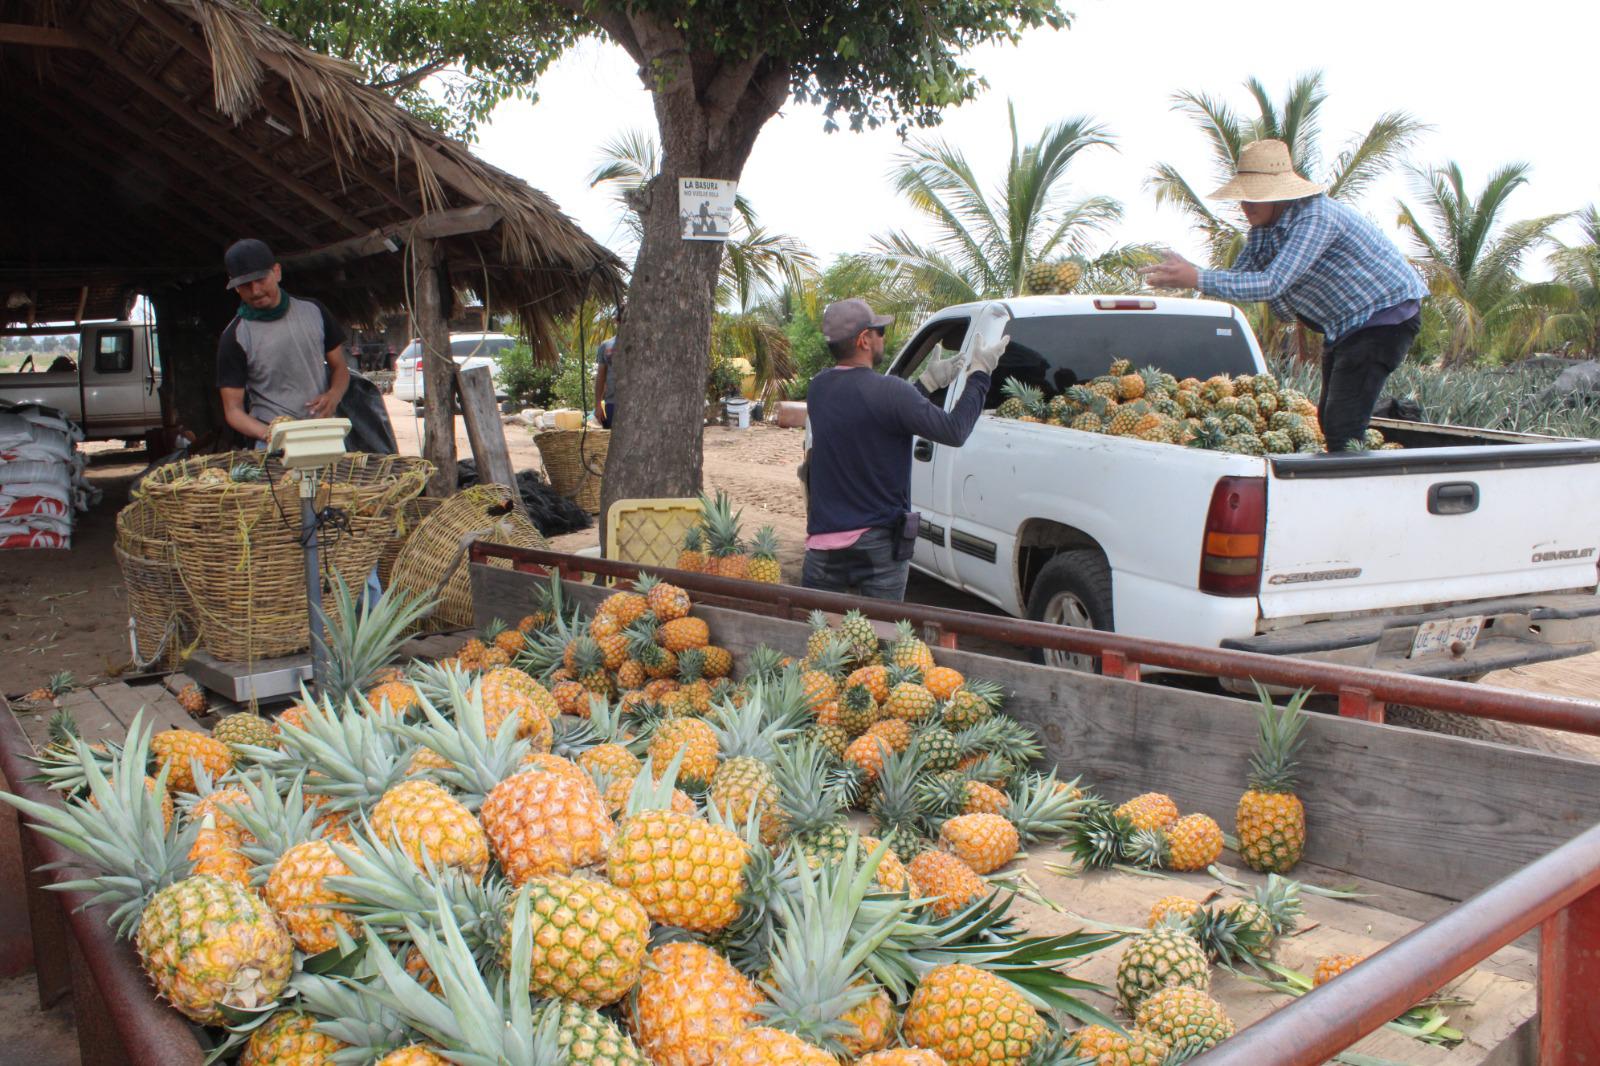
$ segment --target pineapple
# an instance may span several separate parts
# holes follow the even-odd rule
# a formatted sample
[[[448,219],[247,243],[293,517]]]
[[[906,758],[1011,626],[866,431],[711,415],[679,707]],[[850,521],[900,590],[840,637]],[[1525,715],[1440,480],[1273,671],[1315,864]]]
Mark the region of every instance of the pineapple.
[[[1067,293],[1075,289],[1083,277],[1083,270],[1079,263],[1071,259],[1065,259],[1054,266],[1054,277],[1055,293]]]
[[[748,823],[752,817],[758,818],[761,842],[771,845],[785,832],[778,801],[778,789],[770,764],[777,747],[795,736],[795,726],[805,718],[804,695],[792,674],[786,679],[771,684],[759,683],[743,705],[723,704],[711,723],[723,761],[711,780],[709,804],[738,826]]]
[[[752,542],[751,559],[748,570],[748,576],[753,581],[776,584],[782,581],[781,569],[777,557],[780,546],[774,529],[770,525],[759,528]]]
[[[921,672],[894,669],[890,673],[891,688],[882,708],[885,716],[913,723],[919,722],[930,716],[935,709],[936,701],[932,693],[920,683]]]
[[[704,571],[706,561],[702,527],[697,524],[688,529],[685,534],[682,547],[677,557],[676,568],[687,572],[696,573]]]
[[[1169,1049],[1165,1041],[1152,1033],[1135,1028],[1123,1034],[1099,1025],[1088,1025],[1072,1032],[1073,1051],[1080,1057],[1087,1057],[1094,1066],[1160,1066],[1165,1062]]]
[[[987,884],[965,863],[955,856],[943,851],[928,850],[915,855],[906,868],[916,887],[918,896],[930,898],[929,908],[938,918],[948,917],[986,896],[988,892]]]
[[[903,1048],[872,1052],[856,1060],[854,1066],[947,1066],[945,1060],[937,1052],[918,1048]]]
[[[1223,1007],[1203,990],[1181,985],[1158,990],[1144,999],[1138,1008],[1135,1020],[1137,1027],[1153,1034],[1166,1042],[1172,1054],[1185,1061],[1211,1049],[1234,1034],[1234,1024]]]
[[[190,683],[177,693],[177,701],[184,710],[193,717],[201,717],[207,712],[207,703],[204,693],[198,684]]]
[[[1031,295],[1052,294],[1057,291],[1057,267],[1053,264],[1041,261],[1036,261],[1029,264],[1024,273],[1026,292]]]
[[[600,605],[596,612],[597,617],[604,615],[614,620],[620,631],[634,624],[649,608],[648,596],[636,589],[616,592],[607,597]]]
[[[629,655],[640,664],[648,678],[656,679],[669,678],[677,673],[676,655],[661,647],[657,642],[658,625],[653,618],[643,619],[626,630],[624,635],[628,643]]]
[[[1258,711],[1259,740],[1256,752],[1252,756],[1248,790],[1242,795],[1237,806],[1236,825],[1240,856],[1250,868],[1263,872],[1285,873],[1299,862],[1305,844],[1305,815],[1302,801],[1294,793],[1296,769],[1295,756],[1301,743],[1300,734],[1306,718],[1302,707],[1310,694],[1309,689],[1296,694],[1280,712],[1269,694],[1258,685],[1259,706]]]
[[[631,894],[598,879],[560,876],[537,878],[526,883],[532,952],[531,991],[537,996],[562,998],[594,1009],[620,1001],[638,982],[648,947],[649,917]],[[507,945],[514,935],[514,925],[507,925]]]
[[[632,1034],[643,1052],[658,1066],[698,1066],[725,1061],[722,1055],[738,1034],[760,1019],[755,1009],[763,997],[755,985],[722,956],[700,943],[667,943],[651,951],[631,1013]]]
[[[921,778],[926,767],[926,759],[921,745],[914,745],[903,752],[889,752],[883,757],[881,770],[877,778],[877,788],[868,805],[877,834],[888,843],[892,852],[909,857],[925,849],[925,812],[922,797]]]
[[[484,799],[479,818],[494,853],[510,882],[520,885],[532,878],[566,873],[601,861],[616,835],[600,793],[586,777],[535,769],[511,776],[494,787]]]
[[[25,694],[17,703],[17,709],[24,711],[41,710],[56,707],[56,700],[74,687],[75,679],[70,671],[61,671],[50,675],[45,685],[34,689]]]
[[[1136,829],[1163,829],[1177,821],[1179,814],[1175,803],[1165,794],[1152,792],[1139,795],[1118,807],[1115,813],[1131,822]]]
[[[339,930],[353,937],[359,933],[354,920],[348,912],[336,908],[350,899],[327,886],[327,878],[349,876],[350,870],[327,840],[313,839],[291,846],[274,865],[263,889],[263,896],[288,929],[297,948],[311,956],[339,946]]]
[[[942,716],[943,724],[949,729],[965,729],[988,718],[1002,701],[1003,692],[998,684],[979,680],[965,682],[947,697]]]
[[[837,638],[829,626],[827,615],[819,610],[813,610],[808,617],[808,623],[811,628],[807,638],[806,651],[806,658],[814,661],[828,644]]]
[[[288,933],[261,899],[243,886],[208,875],[191,875],[187,857],[199,828],[193,824],[183,829],[164,826],[161,797],[146,787],[143,771],[149,757],[151,736],[140,715],[136,715],[110,777],[102,773],[95,757],[81,740],[75,743],[94,803],[61,807],[39,804],[2,792],[0,796],[85,859],[86,877],[61,884],[64,889],[94,893],[98,901],[113,907],[108,919],[120,937],[132,935],[142,963],[158,994],[191,1020],[204,1024],[222,1024],[226,1009],[257,1009],[271,1002],[287,985],[292,965],[292,943]]]
[[[1045,421],[1048,416],[1048,410],[1042,390],[1026,383],[1019,378],[1009,377],[1002,387],[1002,393],[1007,397],[996,411],[1000,417],[1012,418],[1024,421],[1039,422]]]
[[[914,627],[908,621],[902,620],[896,623],[896,637],[890,649],[889,664],[902,670],[916,670],[924,674],[935,667],[935,661],[929,648],[916,634]]]
[[[950,963],[933,967],[922,977],[904,1015],[903,1034],[908,1043],[940,1053],[949,1066],[1021,1066],[1046,1033],[1045,1021],[1019,990],[991,972],[965,963]]]
[[[1220,857],[1224,846],[1223,832],[1217,822],[1207,815],[1196,813],[1180,818],[1165,829],[1167,849],[1167,868],[1180,871],[1203,871]]]
[[[649,754],[654,765],[665,767],[680,751],[682,766],[679,777],[691,789],[707,788],[718,769],[720,748],[716,731],[705,721],[692,718],[679,718],[662,722],[649,743]]]
[[[214,781],[232,769],[234,760],[232,749],[225,743],[208,734],[186,729],[174,728],[154,735],[150,742],[150,752],[168,772],[167,787],[174,792],[196,792],[196,767]]]
[[[262,716],[251,713],[236,713],[223,717],[212,730],[212,737],[228,745],[237,760],[240,754],[239,747],[250,746],[271,749],[277,747],[277,730],[271,722]]]
[[[1200,902],[1186,896],[1170,895],[1159,898],[1151,907],[1145,926],[1151,929],[1163,924],[1169,924],[1169,914],[1176,921],[1186,923],[1201,907]]]
[[[939,844],[953,853],[980,875],[990,873],[1011,861],[1018,851],[1020,842],[1018,831],[1003,815],[982,813],[957,815],[946,821],[940,829]]]
[[[658,636],[661,646],[671,653],[678,654],[693,648],[705,648],[710,642],[709,628],[702,619],[686,616],[663,623],[658,631]]]
[[[1169,986],[1181,986],[1205,991],[1209,988],[1210,972],[1206,955],[1197,940],[1186,931],[1166,926],[1159,926],[1130,940],[1119,961],[1116,974],[1116,987],[1120,1005],[1131,1014],[1152,993]]]
[[[876,632],[868,618],[858,610],[852,610],[845,613],[842,617],[838,632],[846,647],[849,662],[856,666],[872,665],[879,661],[879,644]]]
[[[1313,987],[1320,987],[1362,962],[1366,956],[1357,954],[1334,954],[1318,958],[1316,963],[1313,978]]]
[[[692,606],[687,594],[681,587],[662,582],[650,575],[640,574],[635,584],[635,591],[645,596],[649,611],[659,623],[665,624],[687,616]]]
[[[963,675],[953,668],[931,664],[923,671],[923,685],[940,701],[948,701],[965,682]]]
[[[276,1013],[252,1032],[238,1060],[239,1066],[331,1066],[336,1061],[332,1056],[349,1045],[317,1030],[318,1017],[300,1011],[284,1010]]]
[[[714,499],[709,500],[702,494],[701,501],[708,548],[706,572],[722,577],[743,579],[748,577],[749,557],[744,554],[739,527],[739,519],[742,513],[733,511],[731,499],[719,489]]]
[[[570,1001],[557,999],[547,1003],[538,1017],[553,1016],[556,1020],[558,1047],[567,1054],[570,1066],[652,1066],[632,1041],[611,1019],[595,1010]]]
[[[846,687],[837,700],[838,711],[836,724],[850,737],[860,736],[878,720],[880,710],[870,691],[866,686],[857,684]]]
[[[636,781],[616,837],[606,855],[606,873],[613,884],[635,895],[653,921],[707,934],[725,928],[737,915],[750,848],[735,832],[700,818],[670,810],[677,757],[658,782],[653,780],[649,761]]]
[[[752,1026],[736,1034],[723,1048],[716,1060],[717,1066],[836,1066],[837,1060],[833,1055],[784,1031],[764,1026]]]

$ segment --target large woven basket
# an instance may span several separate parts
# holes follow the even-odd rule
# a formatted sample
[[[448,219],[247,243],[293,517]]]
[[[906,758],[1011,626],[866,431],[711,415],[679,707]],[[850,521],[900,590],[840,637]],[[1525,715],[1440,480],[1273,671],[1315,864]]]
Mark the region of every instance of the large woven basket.
[[[548,542],[520,511],[507,508],[512,496],[506,487],[491,484],[469,487],[443,501],[416,528],[403,547],[393,569],[391,587],[438,597],[434,613],[420,624],[419,631],[428,632],[472,627],[474,620],[469,564],[465,556],[472,542],[479,541],[534,548],[548,548]],[[509,561],[496,559],[489,565],[509,569]]]
[[[552,487],[558,494],[572,499],[587,512],[595,515],[600,511],[603,474],[609,446],[609,430],[588,428],[577,430],[552,430],[539,433],[533,438],[540,452],[546,475]]]
[[[389,586],[395,563],[404,545],[423,519],[432,513],[443,501],[437,497],[419,496],[401,505],[396,512],[394,527],[390,536],[385,542],[377,564],[380,581],[385,588]]]
[[[195,632],[187,610],[185,593],[176,567],[175,547],[157,510],[146,500],[138,499],[126,505],[116,516],[115,556],[122,573],[133,625],[133,658],[138,669],[162,668],[176,669]]]
[[[245,663],[303,652],[309,644],[298,483],[276,460],[266,461],[262,452],[236,452],[198,458],[156,469],[135,492],[154,509],[171,536],[177,570],[193,608],[201,646],[220,660]],[[340,509],[346,518],[340,528],[323,527],[320,557],[326,611],[335,615],[329,588],[335,575],[358,587],[375,565],[394,526],[396,510],[421,492],[433,467],[421,458],[351,453],[322,470],[314,506]],[[235,481],[228,473],[244,463],[261,471],[261,481]]]

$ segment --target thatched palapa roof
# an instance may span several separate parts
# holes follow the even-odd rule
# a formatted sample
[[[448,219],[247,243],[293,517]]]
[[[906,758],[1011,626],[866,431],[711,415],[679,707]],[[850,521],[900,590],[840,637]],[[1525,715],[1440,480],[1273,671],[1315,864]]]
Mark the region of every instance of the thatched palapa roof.
[[[221,251],[236,238],[253,235],[269,241],[285,263],[287,287],[318,296],[357,318],[404,305],[409,285],[399,250],[416,235],[440,239],[456,285],[476,291],[494,311],[516,311],[535,331],[591,294],[612,295],[619,285],[620,263],[545,196],[404,111],[347,63],[314,53],[231,0],[0,0],[0,93],[7,119],[7,159],[0,169],[0,318],[15,322],[120,317],[132,292],[221,278]]]

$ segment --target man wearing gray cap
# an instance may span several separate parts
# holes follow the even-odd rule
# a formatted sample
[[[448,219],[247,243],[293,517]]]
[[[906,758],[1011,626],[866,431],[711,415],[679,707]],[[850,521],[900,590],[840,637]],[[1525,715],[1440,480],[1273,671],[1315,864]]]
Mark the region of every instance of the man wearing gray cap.
[[[280,287],[281,267],[268,245],[258,239],[236,241],[224,254],[228,288],[239,294],[241,305],[219,340],[216,375],[227,424],[250,441],[268,441],[271,422],[283,417],[296,419],[333,417],[349,385],[350,375],[343,347],[347,335],[343,327],[318,300],[292,296]]]
[[[958,374],[957,358],[935,360],[915,384],[875,372],[884,358],[885,332],[892,318],[875,314],[865,300],[852,297],[826,306],[821,329],[837,365],[812,378],[807,396],[809,446],[801,474],[808,487],[808,532],[802,582],[806,587],[893,600],[903,599],[919,517],[909,510],[913,437],[959,448],[966,441],[981,414],[992,372],[1009,339],[1004,337],[992,345],[974,341],[969,375],[960,398],[949,413],[929,400],[929,394],[949,385]]]

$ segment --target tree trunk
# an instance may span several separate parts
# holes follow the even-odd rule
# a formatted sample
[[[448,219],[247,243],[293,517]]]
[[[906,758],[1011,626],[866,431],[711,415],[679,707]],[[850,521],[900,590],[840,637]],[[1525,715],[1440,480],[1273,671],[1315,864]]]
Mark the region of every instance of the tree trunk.
[[[436,467],[426,490],[429,496],[442,497],[452,494],[456,487],[455,417],[453,410],[455,365],[451,357],[446,294],[440,289],[439,250],[433,239],[419,238],[411,241],[412,270],[415,281],[414,306],[424,377],[424,432],[421,454]]]
[[[603,485],[601,543],[605,543],[604,516],[619,499],[697,496],[701,487],[706,381],[718,269],[723,251],[722,242],[682,240],[678,188],[679,178],[738,179],[763,124],[776,113],[788,81],[782,77],[749,84],[732,105],[714,106],[693,90],[694,79],[685,74],[652,85],[663,152],[660,174],[637,194],[643,231],[610,374],[616,376],[616,411]]]

